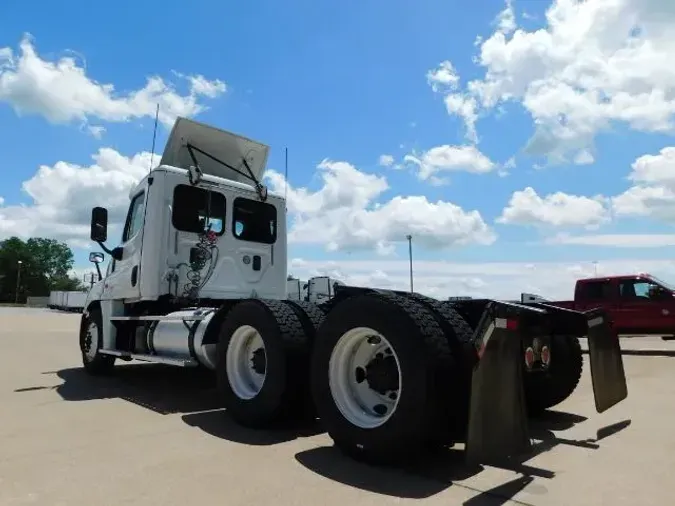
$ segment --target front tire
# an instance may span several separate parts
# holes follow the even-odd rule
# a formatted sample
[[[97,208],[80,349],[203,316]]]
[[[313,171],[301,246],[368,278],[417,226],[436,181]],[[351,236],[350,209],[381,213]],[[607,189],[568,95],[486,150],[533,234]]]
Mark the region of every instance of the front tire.
[[[414,301],[395,295],[365,294],[352,297],[336,304],[319,329],[312,356],[311,373],[312,392],[319,418],[337,447],[352,458],[373,463],[394,463],[425,452],[438,440],[438,421],[441,417],[443,398],[442,388],[452,388],[451,384],[442,384],[453,364],[448,345],[442,331],[429,311]]]
[[[100,309],[95,308],[87,313],[85,312],[82,317],[80,331],[80,348],[84,368],[87,373],[97,376],[110,374],[114,368],[115,360],[115,356],[101,354],[99,351],[102,347],[103,342],[102,325],[102,315]]]

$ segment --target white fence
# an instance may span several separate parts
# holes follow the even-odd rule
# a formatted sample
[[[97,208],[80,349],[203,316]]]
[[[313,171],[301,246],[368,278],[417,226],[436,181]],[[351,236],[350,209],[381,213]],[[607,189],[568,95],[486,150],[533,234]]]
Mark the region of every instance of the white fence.
[[[77,291],[53,291],[50,293],[48,307],[52,309],[56,309],[74,312],[82,312],[87,295],[87,292]]]

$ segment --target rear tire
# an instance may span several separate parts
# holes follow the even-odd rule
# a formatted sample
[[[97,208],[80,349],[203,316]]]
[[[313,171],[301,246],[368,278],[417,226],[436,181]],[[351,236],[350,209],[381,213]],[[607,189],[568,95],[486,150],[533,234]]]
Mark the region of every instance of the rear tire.
[[[442,384],[453,364],[448,345],[439,325],[428,310],[414,301],[396,295],[371,293],[351,297],[336,304],[319,329],[312,356],[311,371],[311,385],[315,405],[322,423],[338,448],[352,458],[371,463],[395,463],[425,452],[434,444],[438,436],[437,426],[443,397],[447,394],[441,388],[452,388],[452,384]],[[389,360],[387,374],[381,370],[371,378],[358,380],[360,368],[362,376],[380,355],[389,359],[393,356],[395,363]],[[368,357],[368,345],[373,347],[374,358],[366,367],[356,367],[349,357]],[[353,376],[359,385],[354,390],[346,387]],[[357,395],[354,391],[365,388],[370,391]],[[391,383],[392,375],[398,376],[398,383]],[[358,339],[365,348],[356,349]],[[397,393],[395,400],[391,401],[393,392]],[[376,389],[387,393],[376,394]]]
[[[470,397],[473,368],[478,363],[478,357],[476,349],[472,342],[473,331],[469,325],[450,303],[444,302],[418,294],[409,294],[410,297],[431,311],[444,334],[456,365],[452,371],[452,388],[448,387],[446,396],[442,405],[444,411],[439,427],[440,431],[438,445],[447,446],[459,441],[465,441],[470,407]]]
[[[308,345],[311,349],[316,338],[317,331],[325,319],[325,313],[317,304],[306,301],[285,300],[284,302],[293,310],[299,319],[303,328],[308,341]],[[311,424],[316,421],[317,415],[311,393],[309,372],[309,361],[305,370],[307,380],[302,388],[302,393],[305,399],[299,415],[300,419]]]
[[[551,362],[547,371],[529,372],[524,373],[525,396],[528,413],[535,416],[550,408],[562,403],[574,392],[580,380],[583,369],[583,357],[581,348],[578,338],[571,336],[553,336],[551,343]]]
[[[251,299],[237,303],[228,313],[221,328],[217,348],[217,358],[216,373],[218,388],[227,410],[235,421],[244,426],[258,428],[276,425],[289,421],[305,411],[303,405],[306,400],[303,390],[306,386],[306,377],[309,360],[309,344],[299,318],[292,308],[281,301]]]
[[[284,302],[291,307],[298,317],[308,338],[310,343],[314,341],[318,329],[323,322],[325,315],[324,311],[316,304],[310,302],[304,301],[285,300]]]
[[[115,356],[101,354],[99,351],[103,346],[102,321],[102,315],[100,309],[95,308],[87,313],[83,313],[80,329],[80,348],[84,368],[87,373],[94,376],[107,375],[113,371],[115,362]]]

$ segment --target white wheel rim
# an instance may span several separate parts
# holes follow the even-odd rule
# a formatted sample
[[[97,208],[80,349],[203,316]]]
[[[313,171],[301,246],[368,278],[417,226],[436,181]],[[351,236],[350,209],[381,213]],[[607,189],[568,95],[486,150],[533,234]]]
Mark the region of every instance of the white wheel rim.
[[[85,339],[85,348],[84,350],[85,356],[88,361],[91,361],[95,359],[98,349],[99,339],[98,330],[98,326],[94,322],[90,322],[87,328],[87,335]]]
[[[253,360],[260,360],[260,354],[266,359],[265,346],[259,332],[251,326],[245,325],[236,329],[232,335],[226,352],[226,370],[229,383],[233,391],[239,398],[247,400],[256,396],[262,388],[266,377],[267,367],[265,362],[265,369],[263,373],[256,371]]]
[[[341,413],[351,424],[363,429],[377,428],[387,422],[396,411],[402,391],[402,379],[400,361],[394,349],[384,336],[370,328],[360,327],[350,330],[341,336],[332,351],[329,364],[329,385],[334,402]],[[384,385],[370,384],[375,380],[363,376],[357,369],[366,370],[366,366],[373,363],[373,359],[377,359],[382,366],[382,358],[386,359],[392,374],[391,366],[395,363],[395,371],[398,375],[398,388],[382,392]],[[374,385],[379,391],[373,390]]]

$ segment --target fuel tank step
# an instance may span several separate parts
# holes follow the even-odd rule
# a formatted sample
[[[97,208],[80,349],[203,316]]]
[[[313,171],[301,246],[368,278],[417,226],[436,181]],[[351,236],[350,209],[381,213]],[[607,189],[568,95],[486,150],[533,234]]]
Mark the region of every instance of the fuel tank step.
[[[183,359],[159,356],[160,355],[142,354],[136,354],[117,350],[107,349],[100,349],[99,353],[118,357],[129,360],[137,360],[146,362],[162,364],[181,367],[198,367],[198,362],[192,359]]]

